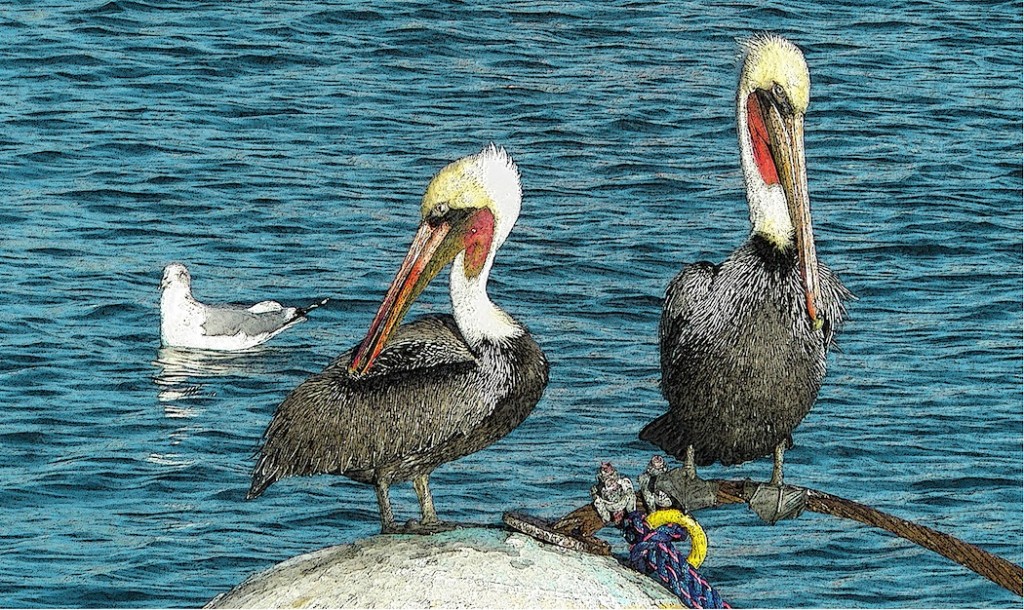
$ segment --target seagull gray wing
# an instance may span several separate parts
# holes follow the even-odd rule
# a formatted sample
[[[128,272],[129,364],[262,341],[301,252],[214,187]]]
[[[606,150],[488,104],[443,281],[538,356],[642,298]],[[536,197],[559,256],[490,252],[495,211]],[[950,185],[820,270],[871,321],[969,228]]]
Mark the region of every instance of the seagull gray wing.
[[[208,336],[234,336],[240,333],[249,336],[257,336],[278,331],[302,318],[293,308],[287,308],[256,313],[246,309],[230,308],[217,308],[209,307],[205,313],[205,319],[202,324],[204,334]]]

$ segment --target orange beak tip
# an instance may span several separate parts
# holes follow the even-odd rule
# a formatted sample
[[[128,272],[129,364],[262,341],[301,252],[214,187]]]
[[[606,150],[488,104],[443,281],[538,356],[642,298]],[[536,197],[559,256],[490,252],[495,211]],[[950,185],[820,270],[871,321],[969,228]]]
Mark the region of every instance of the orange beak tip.
[[[357,355],[357,357],[353,359],[348,368],[349,373],[354,376],[359,377],[364,376],[372,366],[375,359],[374,355]]]

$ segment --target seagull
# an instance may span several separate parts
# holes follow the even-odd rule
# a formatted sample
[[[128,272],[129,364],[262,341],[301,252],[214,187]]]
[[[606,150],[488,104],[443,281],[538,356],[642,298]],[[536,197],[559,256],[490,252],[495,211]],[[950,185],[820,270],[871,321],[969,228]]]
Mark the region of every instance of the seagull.
[[[161,342],[163,346],[220,351],[236,351],[248,349],[259,345],[292,326],[306,319],[308,312],[325,304],[330,299],[324,298],[304,308],[286,307],[275,301],[262,301],[249,307],[229,305],[207,305],[196,300],[191,293],[191,276],[184,264],[172,263],[164,268],[161,284]]]

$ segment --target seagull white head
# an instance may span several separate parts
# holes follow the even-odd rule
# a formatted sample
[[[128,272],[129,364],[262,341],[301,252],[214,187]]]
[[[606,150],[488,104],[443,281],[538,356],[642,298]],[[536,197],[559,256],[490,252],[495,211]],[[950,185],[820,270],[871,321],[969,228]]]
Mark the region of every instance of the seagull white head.
[[[189,272],[183,264],[179,263],[171,263],[164,268],[160,288],[165,290],[171,287],[183,287],[186,291],[190,291],[191,285],[191,277]]]

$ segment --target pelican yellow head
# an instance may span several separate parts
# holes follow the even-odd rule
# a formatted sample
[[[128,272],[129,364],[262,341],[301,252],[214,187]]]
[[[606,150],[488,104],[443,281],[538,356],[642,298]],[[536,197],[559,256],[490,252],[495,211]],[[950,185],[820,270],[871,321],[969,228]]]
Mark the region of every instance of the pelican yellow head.
[[[757,90],[769,91],[776,86],[783,89],[796,114],[804,114],[809,104],[810,94],[810,82],[809,71],[802,52],[797,46],[779,35],[768,33],[761,33],[741,43],[746,53],[740,80],[740,94],[744,97]]]

